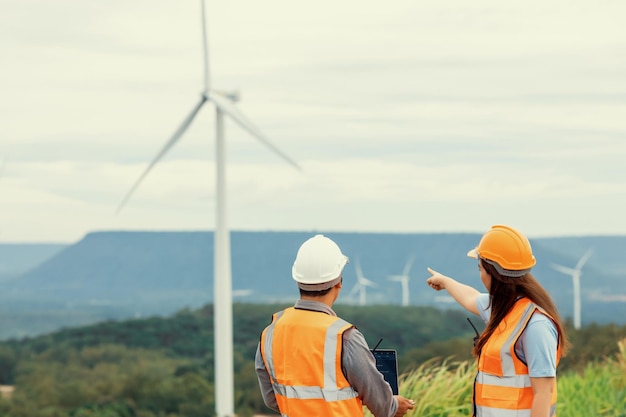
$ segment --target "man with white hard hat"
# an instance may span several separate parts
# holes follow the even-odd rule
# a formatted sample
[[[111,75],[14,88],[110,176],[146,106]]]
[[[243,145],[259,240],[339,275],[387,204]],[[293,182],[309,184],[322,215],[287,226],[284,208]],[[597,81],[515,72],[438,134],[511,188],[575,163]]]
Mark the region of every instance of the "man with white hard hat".
[[[266,405],[283,416],[296,417],[327,416],[363,416],[363,404],[377,417],[401,417],[414,407],[414,402],[398,395],[394,396],[391,388],[377,368],[375,360],[363,335],[354,326],[338,317],[332,308],[342,287],[342,272],[348,260],[334,241],[320,234],[305,241],[299,249],[291,271],[300,291],[300,298],[294,306],[273,314],[272,323],[263,330],[256,355],[255,366],[262,395]]]

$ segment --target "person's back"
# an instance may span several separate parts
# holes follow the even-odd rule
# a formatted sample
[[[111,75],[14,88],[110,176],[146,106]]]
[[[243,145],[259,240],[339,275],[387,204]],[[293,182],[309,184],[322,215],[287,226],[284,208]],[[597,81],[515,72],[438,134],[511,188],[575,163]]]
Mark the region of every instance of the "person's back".
[[[297,309],[292,307],[275,314],[272,325],[265,329],[261,338],[261,353],[272,378],[277,401],[281,413],[290,416],[335,415],[359,415],[362,411],[362,403],[357,393],[346,379],[341,369],[341,352],[343,332],[353,326],[340,318],[316,311]]]
[[[271,324],[263,330],[255,359],[255,366],[263,399],[268,407],[288,417],[333,416],[362,416],[364,403],[376,417],[403,416],[415,403],[401,396],[393,396],[391,388],[376,367],[375,361],[363,336],[353,325],[338,317],[332,309],[342,287],[342,270],[349,261],[333,241],[321,235],[316,235],[300,247],[291,273],[299,288],[300,298],[294,306],[273,315]]]

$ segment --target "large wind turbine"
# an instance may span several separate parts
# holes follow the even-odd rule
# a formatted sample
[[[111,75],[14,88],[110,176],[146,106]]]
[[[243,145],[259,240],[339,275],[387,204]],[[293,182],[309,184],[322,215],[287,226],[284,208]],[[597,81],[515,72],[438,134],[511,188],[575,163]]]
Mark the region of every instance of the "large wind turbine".
[[[357,277],[357,282],[350,292],[349,296],[352,297],[358,292],[359,294],[359,305],[366,305],[366,287],[376,287],[376,284],[372,281],[365,277],[364,277],[358,258],[355,261],[355,266]]]
[[[415,256],[411,256],[407,261],[401,275],[391,275],[387,278],[392,281],[396,281],[401,283],[402,291],[402,306],[409,306],[409,273],[414,261]]]
[[[201,1],[203,49],[204,55],[204,87],[197,102],[182,123],[151,162],[123,199],[117,210],[121,210],[142,181],[159,160],[163,157],[182,136],[191,124],[202,107],[209,101],[215,105],[216,149],[216,220],[214,238],[214,292],[213,296],[214,306],[214,314],[215,400],[217,417],[229,417],[234,415],[233,343],[232,326],[232,296],[230,240],[227,224],[225,166],[224,115],[229,117],[241,127],[263,143],[282,158],[299,170],[299,165],[273,145],[232,103],[237,97],[213,90],[210,81],[208,59],[207,35],[204,0]]]
[[[581,302],[580,279],[582,272],[582,268],[592,254],[592,250],[590,248],[578,261],[574,269],[568,267],[552,263],[552,268],[567,275],[571,275],[573,284],[573,307],[574,315],[573,320],[575,329],[581,329]]]

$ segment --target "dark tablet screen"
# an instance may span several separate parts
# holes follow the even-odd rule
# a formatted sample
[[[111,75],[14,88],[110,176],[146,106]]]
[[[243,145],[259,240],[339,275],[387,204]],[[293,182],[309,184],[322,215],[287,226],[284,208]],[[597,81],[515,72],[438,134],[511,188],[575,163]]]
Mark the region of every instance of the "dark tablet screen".
[[[396,351],[391,349],[376,349],[371,352],[376,360],[377,369],[383,374],[384,378],[390,385],[394,395],[398,395],[398,379],[397,356]]]

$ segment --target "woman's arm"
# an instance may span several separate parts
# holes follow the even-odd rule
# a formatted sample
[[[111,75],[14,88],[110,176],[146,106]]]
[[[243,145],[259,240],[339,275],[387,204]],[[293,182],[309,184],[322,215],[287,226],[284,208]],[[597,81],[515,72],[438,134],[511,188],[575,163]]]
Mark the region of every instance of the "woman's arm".
[[[556,377],[531,377],[530,379],[533,392],[533,399],[531,411],[531,417],[550,417],[550,410],[552,395],[556,381]]]
[[[470,312],[479,315],[479,312],[477,306],[477,298],[480,294],[480,292],[474,288],[458,282],[452,278],[441,274],[430,268],[426,268],[431,275],[427,280],[427,284],[434,289],[438,291],[445,289],[460,305]]]

